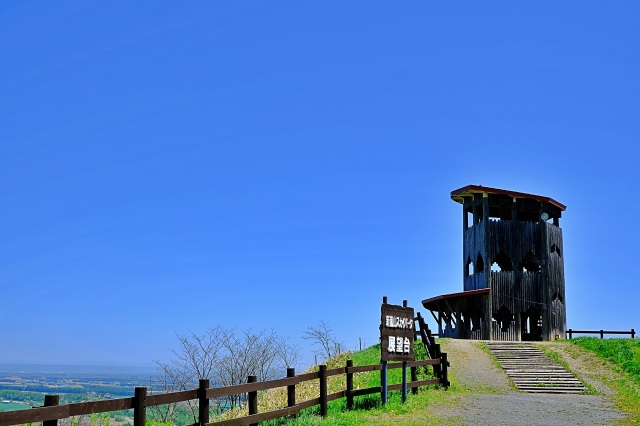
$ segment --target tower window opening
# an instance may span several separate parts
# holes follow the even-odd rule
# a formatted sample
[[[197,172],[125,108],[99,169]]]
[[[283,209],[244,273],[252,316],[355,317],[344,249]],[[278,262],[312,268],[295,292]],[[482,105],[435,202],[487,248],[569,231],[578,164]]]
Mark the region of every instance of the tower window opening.
[[[473,263],[469,257],[468,256],[467,263],[467,269],[466,267],[467,276],[470,276],[474,274],[474,267]]]
[[[523,257],[520,263],[520,269],[524,272],[540,272],[540,259],[531,252],[529,252]]]
[[[501,272],[502,271],[512,271],[513,267],[511,259],[505,252],[501,250],[494,258],[492,262],[491,269],[493,271]]]
[[[483,210],[482,205],[477,205],[479,206],[475,206],[474,211],[474,224],[482,222],[483,218]]]
[[[493,318],[499,325],[502,332],[507,332],[513,319],[513,316],[511,312],[507,307],[503,305],[498,311],[494,313]]]
[[[472,318],[470,319],[471,327],[471,331],[476,331],[480,329],[480,327],[479,320]]]
[[[483,272],[484,270],[484,262],[482,257],[480,253],[479,253],[477,257],[476,263],[475,266],[475,271],[473,272]]]
[[[542,320],[541,316],[539,312],[536,308],[532,307],[525,312],[521,313],[521,326],[522,340],[527,341],[538,341],[542,340]]]

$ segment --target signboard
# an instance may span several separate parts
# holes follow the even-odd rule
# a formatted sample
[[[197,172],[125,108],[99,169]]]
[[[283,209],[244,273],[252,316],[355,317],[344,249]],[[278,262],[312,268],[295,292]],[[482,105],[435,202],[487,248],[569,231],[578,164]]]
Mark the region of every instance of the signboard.
[[[414,310],[412,308],[384,303],[381,306],[381,343],[382,361],[409,361],[414,360]]]

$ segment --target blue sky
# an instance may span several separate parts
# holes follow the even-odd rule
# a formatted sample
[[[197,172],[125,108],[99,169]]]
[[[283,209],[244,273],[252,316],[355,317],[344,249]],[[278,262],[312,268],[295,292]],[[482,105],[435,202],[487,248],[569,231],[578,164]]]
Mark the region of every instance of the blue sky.
[[[178,333],[200,332],[215,324],[242,329],[273,329],[297,342],[306,327],[324,319],[349,346],[377,340],[382,295],[399,304],[404,300],[430,318],[419,303],[430,296],[462,290],[462,215],[460,205],[450,200],[450,191],[471,183],[549,196],[568,206],[562,219],[569,328],[640,329],[638,261],[640,94],[638,2],[487,3],[371,2],[136,2],[6,1],[0,9],[0,362],[140,363],[169,358]]]

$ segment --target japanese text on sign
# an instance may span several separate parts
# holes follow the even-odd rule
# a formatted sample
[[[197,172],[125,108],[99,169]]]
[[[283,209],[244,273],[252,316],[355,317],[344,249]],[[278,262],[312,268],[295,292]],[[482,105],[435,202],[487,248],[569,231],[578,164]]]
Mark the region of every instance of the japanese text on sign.
[[[409,361],[414,359],[414,350],[413,345],[415,336],[414,317],[414,312],[412,308],[406,306],[392,305],[383,301],[381,308],[381,323],[380,327],[381,337],[381,356],[383,361]]]
[[[411,318],[402,317],[389,315],[386,315],[386,327],[390,328],[413,329],[413,319]]]
[[[389,336],[389,341],[387,349],[389,353],[397,353],[410,354],[410,340],[401,336]]]

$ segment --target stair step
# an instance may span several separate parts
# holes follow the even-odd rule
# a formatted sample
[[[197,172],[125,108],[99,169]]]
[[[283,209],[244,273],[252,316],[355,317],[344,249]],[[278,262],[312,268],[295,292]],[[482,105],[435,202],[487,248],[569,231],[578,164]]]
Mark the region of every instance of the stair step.
[[[544,381],[528,381],[517,381],[515,382],[523,386],[530,386],[541,387],[548,386],[552,387],[557,386],[565,387],[570,386],[578,386],[583,387],[582,383],[573,381],[571,382]]]
[[[581,393],[585,389],[583,384],[569,372],[545,355],[538,349],[527,343],[497,343],[489,342],[487,345],[507,374],[519,390],[530,393],[575,394]]]
[[[532,389],[520,389],[528,393],[535,393],[556,394],[578,394],[582,393],[583,389],[560,389],[544,388],[536,389],[530,388]]]
[[[514,381],[521,381],[544,382],[579,382],[577,379],[568,377],[542,377],[520,376],[508,376]]]

